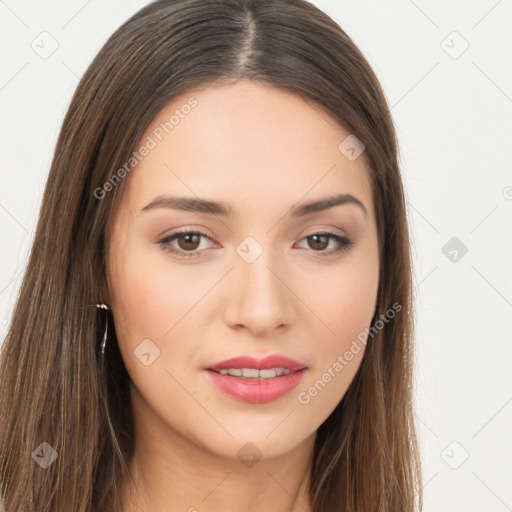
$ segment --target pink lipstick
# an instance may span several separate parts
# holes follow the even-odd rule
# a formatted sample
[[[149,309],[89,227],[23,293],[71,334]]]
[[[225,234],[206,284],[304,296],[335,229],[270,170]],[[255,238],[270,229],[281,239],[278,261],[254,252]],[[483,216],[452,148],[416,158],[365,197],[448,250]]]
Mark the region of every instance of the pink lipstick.
[[[272,355],[261,359],[248,356],[241,356],[222,361],[205,368],[208,376],[213,384],[221,391],[231,397],[247,403],[259,404],[266,403],[276,400],[289,392],[299,384],[307,368],[304,364],[284,356],[278,355]]]

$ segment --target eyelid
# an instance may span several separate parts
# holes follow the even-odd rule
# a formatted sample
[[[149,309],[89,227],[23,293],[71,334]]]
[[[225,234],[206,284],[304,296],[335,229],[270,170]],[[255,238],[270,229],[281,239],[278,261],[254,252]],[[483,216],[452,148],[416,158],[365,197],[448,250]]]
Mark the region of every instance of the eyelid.
[[[162,249],[173,254],[180,256],[190,257],[194,257],[201,256],[206,249],[197,250],[191,251],[185,251],[173,248],[169,245],[171,241],[175,240],[179,235],[192,234],[196,234],[202,239],[206,239],[214,243],[218,244],[213,238],[197,229],[189,228],[182,228],[165,235],[157,240],[156,243],[160,245]]]
[[[196,229],[190,228],[181,228],[159,238],[156,242],[165,251],[179,256],[190,257],[202,257],[207,249],[196,250],[192,251],[186,251],[173,248],[168,244],[176,239],[179,235],[192,234],[198,235],[202,239],[206,239],[213,243],[218,244],[212,237]],[[312,236],[325,236],[332,240],[336,241],[339,245],[336,249],[328,251],[323,250],[317,251],[311,249],[307,251],[322,257],[334,256],[349,249],[354,244],[354,240],[348,236],[325,230],[317,229],[299,238],[298,243]]]

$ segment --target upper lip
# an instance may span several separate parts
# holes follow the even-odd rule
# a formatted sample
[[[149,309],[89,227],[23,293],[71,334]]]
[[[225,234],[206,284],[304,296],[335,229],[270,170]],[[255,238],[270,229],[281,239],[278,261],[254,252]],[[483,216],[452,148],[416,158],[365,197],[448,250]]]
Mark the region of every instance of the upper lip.
[[[240,356],[224,360],[207,367],[208,370],[216,370],[236,368],[248,368],[261,370],[275,368],[283,368],[292,371],[298,371],[306,368],[306,365],[287,357],[280,355],[271,355],[263,358],[258,358],[250,356]]]

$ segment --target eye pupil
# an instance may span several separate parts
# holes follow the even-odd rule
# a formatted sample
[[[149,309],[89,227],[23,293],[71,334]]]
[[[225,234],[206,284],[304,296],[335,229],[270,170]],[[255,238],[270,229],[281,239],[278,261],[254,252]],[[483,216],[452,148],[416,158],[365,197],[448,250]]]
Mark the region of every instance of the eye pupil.
[[[208,236],[200,232],[183,231],[167,237],[158,242],[164,250],[182,256],[192,256],[201,255],[202,251],[198,249],[201,244],[202,238],[212,241]],[[317,232],[303,238],[302,241],[307,240],[308,247],[320,255],[331,256],[348,249],[353,242],[346,238],[329,233]],[[338,247],[328,253],[326,250],[329,246],[331,241],[335,241]],[[177,247],[173,248],[173,243],[177,242]]]
[[[309,243],[310,247],[314,249],[322,250],[328,247],[329,240],[327,236],[325,235],[316,234],[308,237],[309,241],[313,240],[313,244]]]
[[[200,236],[195,233],[189,233],[181,235],[177,237],[180,248],[184,250],[192,250],[197,249],[200,243]],[[182,243],[182,240],[185,240],[185,244]]]

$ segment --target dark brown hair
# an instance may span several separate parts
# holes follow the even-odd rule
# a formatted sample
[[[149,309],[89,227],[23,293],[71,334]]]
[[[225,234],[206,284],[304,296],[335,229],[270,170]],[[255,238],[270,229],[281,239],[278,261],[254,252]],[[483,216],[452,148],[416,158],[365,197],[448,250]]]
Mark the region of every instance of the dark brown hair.
[[[105,359],[99,356],[96,341],[101,334],[95,303],[107,299],[106,260],[111,225],[126,179],[101,199],[94,193],[128,160],[153,118],[172,98],[192,88],[244,78],[294,92],[323,109],[364,143],[376,213],[380,258],[380,278],[375,320],[397,302],[403,310],[370,340],[359,369],[344,398],[318,430],[311,473],[311,507],[315,512],[354,511],[406,512],[421,508],[421,476],[413,417],[412,392],[413,303],[410,253],[404,194],[400,177],[396,137],[385,97],[371,67],[346,33],[329,17],[305,0],[158,0],[140,10],[110,37],[81,79],[64,120],[49,173],[31,254],[0,359],[0,484],[7,512],[50,512],[61,511],[104,512],[116,510],[116,492],[134,447],[133,420],[128,386],[129,378],[118,349],[112,322]],[[48,469],[42,469],[30,456],[42,442],[48,442],[59,456]]]

